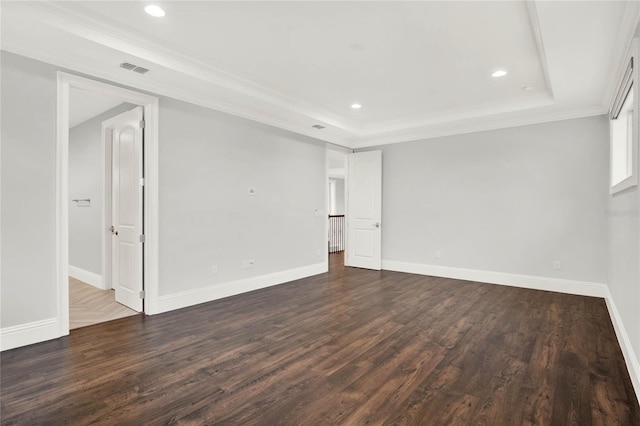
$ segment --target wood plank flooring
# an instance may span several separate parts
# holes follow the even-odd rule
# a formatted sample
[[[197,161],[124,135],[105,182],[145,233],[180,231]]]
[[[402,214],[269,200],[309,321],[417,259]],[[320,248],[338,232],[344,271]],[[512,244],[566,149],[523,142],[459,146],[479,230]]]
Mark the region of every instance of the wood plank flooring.
[[[74,329],[104,322],[116,319],[139,314],[139,313],[115,301],[115,295],[113,290],[101,290],[77,279],[69,277],[69,288],[70,310],[69,315],[70,329]]]
[[[129,317],[72,331],[69,337],[1,353],[1,404],[3,425],[76,424],[293,425],[472,425],[640,425],[640,410],[603,299],[398,273],[335,267],[330,273],[160,315]]]

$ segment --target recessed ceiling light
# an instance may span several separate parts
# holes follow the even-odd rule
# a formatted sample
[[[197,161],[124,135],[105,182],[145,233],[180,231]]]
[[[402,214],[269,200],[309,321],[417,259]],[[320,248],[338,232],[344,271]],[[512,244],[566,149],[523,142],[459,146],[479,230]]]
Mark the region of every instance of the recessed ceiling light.
[[[528,91],[532,91],[534,89],[533,86],[525,86],[521,88],[523,89],[521,90]]]
[[[490,75],[495,78],[502,77],[506,75],[507,75],[507,71],[503,70],[496,70]]]
[[[165,16],[165,12],[163,9],[156,5],[148,5],[144,9],[146,13],[154,17],[163,17]]]
[[[355,103],[351,105],[351,108],[354,109],[359,109],[363,106],[362,105],[358,103]]]

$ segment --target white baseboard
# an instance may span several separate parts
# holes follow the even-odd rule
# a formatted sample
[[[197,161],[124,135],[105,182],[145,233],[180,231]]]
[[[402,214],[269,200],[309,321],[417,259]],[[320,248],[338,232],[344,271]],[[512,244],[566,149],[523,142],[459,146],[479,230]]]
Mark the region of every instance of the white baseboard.
[[[158,297],[157,309],[153,313],[160,313],[195,305],[231,296],[292,281],[327,272],[327,265],[323,263],[307,266],[230,282]]]
[[[611,294],[610,294],[608,289],[605,299],[607,306],[616,335],[624,357],[628,372],[632,382],[638,402],[640,403],[640,364],[638,356],[634,351],[630,340]]]
[[[388,260],[382,260],[382,269],[394,271],[464,280],[532,289],[550,291],[605,298],[608,292],[607,284],[601,283],[587,282],[545,277],[525,275],[488,271],[458,268],[435,265],[421,264]]]
[[[84,282],[102,290],[103,288],[104,290],[102,277],[101,275],[75,266],[69,265],[68,270],[69,276]]]
[[[0,329],[0,351],[3,351],[44,341],[54,339],[60,337],[57,318],[52,318]]]
[[[618,339],[637,398],[640,403],[640,364],[631,344],[629,337],[608,288],[605,284],[496,272],[466,269],[395,261],[383,260],[382,267],[387,270],[488,283],[598,297],[604,297]],[[183,292],[159,297],[157,314],[223,298],[327,272],[327,264],[320,263],[303,267]],[[0,352],[60,337],[57,319],[53,318],[0,329]],[[82,272],[77,276],[71,273],[74,267],[69,266],[69,274],[85,282],[91,283],[83,278]],[[76,268],[89,274],[98,275]]]

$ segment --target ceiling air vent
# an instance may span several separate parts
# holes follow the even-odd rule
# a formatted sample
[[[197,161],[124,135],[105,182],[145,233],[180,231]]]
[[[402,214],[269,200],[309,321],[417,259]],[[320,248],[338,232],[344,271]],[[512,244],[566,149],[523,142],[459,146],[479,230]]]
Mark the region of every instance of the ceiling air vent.
[[[140,74],[144,74],[150,71],[149,70],[149,69],[135,65],[130,63],[125,62],[120,64],[120,67],[127,70],[133,71]]]
[[[318,129],[323,129],[326,127],[318,124],[315,125],[314,125],[311,127]]]

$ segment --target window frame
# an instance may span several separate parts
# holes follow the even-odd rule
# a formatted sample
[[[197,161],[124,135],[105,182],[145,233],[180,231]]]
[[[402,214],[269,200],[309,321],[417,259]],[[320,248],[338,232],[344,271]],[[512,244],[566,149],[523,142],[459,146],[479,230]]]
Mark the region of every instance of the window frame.
[[[624,67],[622,69],[618,78],[615,91],[609,108],[610,138],[610,157],[609,161],[610,169],[609,177],[610,181],[610,194],[614,194],[625,190],[638,184],[638,156],[639,122],[638,118],[640,90],[638,88],[640,84],[638,77],[638,71],[639,65],[638,56],[638,39],[636,38],[632,41],[630,49],[625,57]],[[628,96],[632,96],[631,115],[632,113],[631,140],[631,145],[629,154],[631,162],[631,174],[622,180],[616,183],[613,182],[614,152],[613,145],[613,127],[610,123],[617,118]]]

